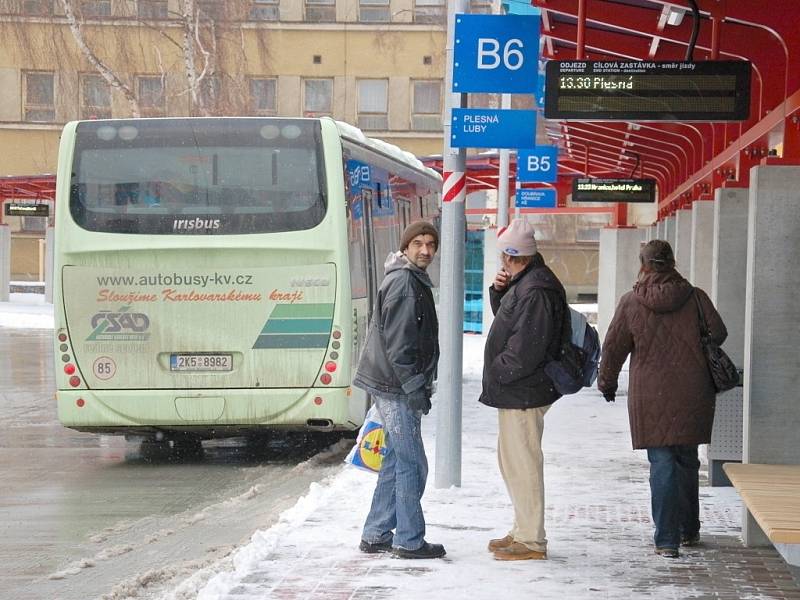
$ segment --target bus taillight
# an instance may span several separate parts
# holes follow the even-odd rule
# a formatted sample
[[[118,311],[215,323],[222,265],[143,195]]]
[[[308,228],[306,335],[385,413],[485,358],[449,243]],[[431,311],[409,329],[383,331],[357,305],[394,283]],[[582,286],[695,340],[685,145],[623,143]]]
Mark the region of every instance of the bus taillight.
[[[327,373],[323,373],[320,377],[320,382],[325,385],[329,385],[331,383],[332,379],[331,375]]]
[[[325,368],[327,372],[332,373],[336,371],[337,367],[336,363],[332,361],[328,361],[325,365]]]
[[[71,364],[66,364],[64,367],[64,372],[68,375],[72,375],[75,373],[76,369],[75,365]]]
[[[332,334],[332,337],[336,340],[340,339],[342,334],[341,335],[341,331],[337,330],[334,330]]]
[[[73,387],[78,387],[81,383],[81,379],[77,376],[71,376],[69,380],[69,384]]]

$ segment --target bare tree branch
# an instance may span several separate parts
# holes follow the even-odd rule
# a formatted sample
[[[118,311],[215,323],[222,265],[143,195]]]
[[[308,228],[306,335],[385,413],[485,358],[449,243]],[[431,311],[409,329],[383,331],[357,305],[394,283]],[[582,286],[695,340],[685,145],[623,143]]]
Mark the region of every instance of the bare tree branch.
[[[123,82],[112,69],[99,59],[95,53],[91,50],[86,42],[81,28],[75,16],[72,0],[60,0],[65,12],[68,23],[74,37],[79,48],[86,58],[111,87],[121,92],[128,102],[133,118],[141,117],[139,104],[137,98],[128,85]]]

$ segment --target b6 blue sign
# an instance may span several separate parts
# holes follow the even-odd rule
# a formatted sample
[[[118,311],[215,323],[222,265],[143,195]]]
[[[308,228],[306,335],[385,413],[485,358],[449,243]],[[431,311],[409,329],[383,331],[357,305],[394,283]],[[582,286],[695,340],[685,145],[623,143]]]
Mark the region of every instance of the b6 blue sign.
[[[453,92],[461,93],[480,92],[511,93],[533,93],[537,90],[538,69],[540,17],[536,15],[486,15],[456,14],[453,80]]]

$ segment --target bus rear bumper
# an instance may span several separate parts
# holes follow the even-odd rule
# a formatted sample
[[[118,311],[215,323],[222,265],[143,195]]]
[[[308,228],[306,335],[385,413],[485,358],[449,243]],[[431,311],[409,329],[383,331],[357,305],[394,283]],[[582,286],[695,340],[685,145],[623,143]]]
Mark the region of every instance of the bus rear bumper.
[[[206,437],[228,437],[266,429],[301,430],[352,431],[361,425],[366,409],[366,398],[359,390],[351,388],[312,388],[307,390],[287,389],[203,389],[181,390],[60,390],[56,393],[59,419],[63,425],[81,431],[143,435],[156,431],[190,431]]]

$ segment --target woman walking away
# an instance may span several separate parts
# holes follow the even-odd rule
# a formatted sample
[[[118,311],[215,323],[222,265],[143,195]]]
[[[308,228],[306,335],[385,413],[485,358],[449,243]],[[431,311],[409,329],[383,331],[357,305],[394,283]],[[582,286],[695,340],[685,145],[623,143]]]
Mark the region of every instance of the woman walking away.
[[[676,271],[673,253],[668,241],[652,240],[641,249],[639,278],[633,289],[621,298],[603,343],[603,352],[597,385],[607,401],[614,401],[619,373],[629,353],[631,355],[628,400],[629,419],[634,449],[646,449],[650,465],[651,509],[655,528],[655,553],[665,557],[677,559],[679,546],[696,545],[700,541],[698,461],[698,445],[710,442],[714,415],[715,390],[701,345],[700,303],[712,338],[720,345],[727,336],[725,325],[705,292],[693,286]]]

